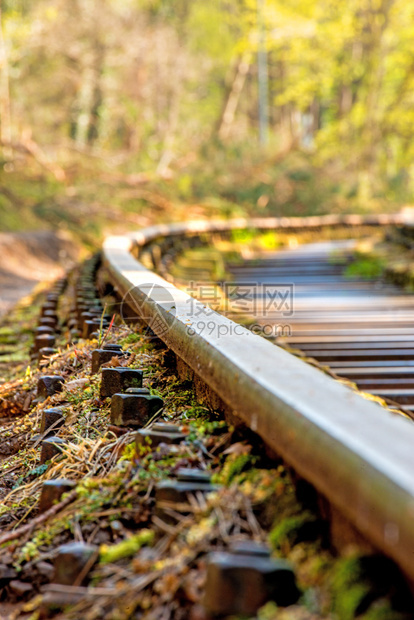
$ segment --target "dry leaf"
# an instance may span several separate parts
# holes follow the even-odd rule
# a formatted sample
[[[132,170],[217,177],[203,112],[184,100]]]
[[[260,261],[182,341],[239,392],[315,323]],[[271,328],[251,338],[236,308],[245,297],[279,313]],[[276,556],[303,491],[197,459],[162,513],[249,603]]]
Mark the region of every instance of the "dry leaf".
[[[238,442],[233,444],[222,453],[226,455],[230,454],[241,455],[248,454],[251,452],[252,446],[243,442]]]

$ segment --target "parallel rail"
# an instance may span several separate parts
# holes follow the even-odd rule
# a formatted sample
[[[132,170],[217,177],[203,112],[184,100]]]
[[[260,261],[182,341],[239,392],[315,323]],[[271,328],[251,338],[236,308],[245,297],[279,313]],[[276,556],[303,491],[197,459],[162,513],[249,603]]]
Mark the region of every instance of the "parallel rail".
[[[214,312],[142,265],[131,255],[155,240],[247,228],[264,229],[309,229],[327,226],[377,226],[402,223],[402,216],[365,217],[361,216],[240,220],[224,222],[190,222],[186,224],[153,227],[125,237],[109,237],[103,245],[103,264],[120,297],[126,296],[135,313],[150,324],[152,329],[179,358],[189,367],[242,419],[305,478],[323,494],[376,546],[395,560],[410,578],[414,578],[414,477],[414,426],[412,421],[393,415],[376,403],[365,400],[356,393],[278,347],[228,319]],[[208,331],[200,327],[204,319],[211,326]]]

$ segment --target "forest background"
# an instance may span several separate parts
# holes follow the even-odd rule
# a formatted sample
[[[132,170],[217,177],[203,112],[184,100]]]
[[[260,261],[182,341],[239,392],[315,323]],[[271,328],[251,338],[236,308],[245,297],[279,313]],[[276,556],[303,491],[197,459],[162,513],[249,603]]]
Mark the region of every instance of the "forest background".
[[[90,246],[110,230],[136,228],[152,222],[204,216],[273,215],[303,215],[330,212],[394,211],[414,200],[414,4],[405,0],[2,0],[1,5],[0,72],[0,230],[5,231],[51,227],[74,233]]]

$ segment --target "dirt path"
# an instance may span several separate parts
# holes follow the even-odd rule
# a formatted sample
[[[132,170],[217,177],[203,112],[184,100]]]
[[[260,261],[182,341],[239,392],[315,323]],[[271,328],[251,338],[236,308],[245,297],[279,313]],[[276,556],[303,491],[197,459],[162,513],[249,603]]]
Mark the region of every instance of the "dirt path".
[[[22,233],[0,233],[0,317],[22,297],[28,294],[39,281],[52,280],[62,275],[63,271],[73,263],[77,255],[77,251],[74,245],[65,235],[48,231],[37,231]]]

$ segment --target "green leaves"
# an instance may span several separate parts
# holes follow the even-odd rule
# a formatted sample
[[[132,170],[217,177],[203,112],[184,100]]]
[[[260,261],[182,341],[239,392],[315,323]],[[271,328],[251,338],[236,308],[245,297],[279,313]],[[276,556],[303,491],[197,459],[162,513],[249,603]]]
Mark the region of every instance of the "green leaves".
[[[197,195],[197,183],[184,161],[201,158],[200,170],[209,164],[208,146],[215,149],[224,143],[223,172],[234,152],[242,160],[247,153],[257,155],[258,95],[256,59],[261,21],[269,80],[270,153],[306,150],[318,166],[335,166],[354,188],[356,198],[348,208],[378,208],[377,197],[410,202],[414,193],[414,181],[412,127],[414,123],[414,5],[406,0],[380,1],[362,0],[263,0],[260,12],[256,0],[146,0],[63,2],[58,11],[52,2],[22,0],[3,4],[3,23],[8,57],[13,140],[24,145],[23,134],[30,135],[49,158],[59,157],[68,169],[76,168],[75,159],[92,148],[101,154],[86,164],[85,183],[96,171],[134,174],[140,172],[177,181],[179,199],[190,203]],[[0,215],[9,229],[15,225],[8,200],[0,200]],[[122,199],[133,211],[145,211],[145,204],[132,192]],[[40,200],[34,216],[56,219],[53,207]],[[66,219],[69,227],[77,226],[80,215],[74,208]],[[216,197],[219,189],[217,182],[209,194]],[[65,210],[59,209],[59,226]],[[95,201],[96,183],[91,191]]]

